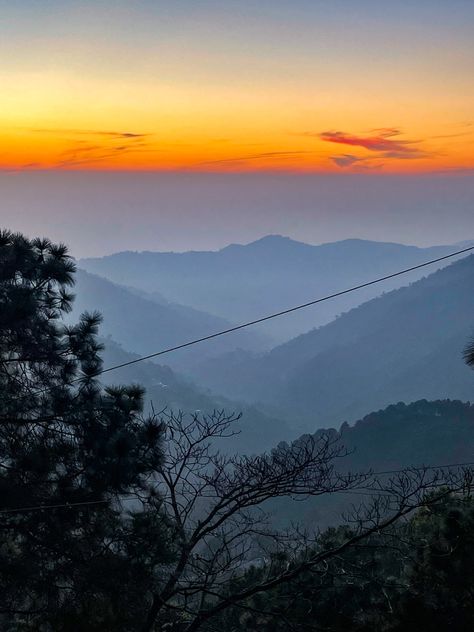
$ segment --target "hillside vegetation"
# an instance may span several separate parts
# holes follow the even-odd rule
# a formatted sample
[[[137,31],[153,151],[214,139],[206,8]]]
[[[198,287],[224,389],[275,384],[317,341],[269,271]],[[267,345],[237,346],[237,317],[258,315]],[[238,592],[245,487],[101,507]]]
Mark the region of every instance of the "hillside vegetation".
[[[474,256],[469,256],[406,287],[387,293],[352,310],[325,326],[311,331],[260,356],[241,352],[227,355],[219,359],[203,363],[195,375],[210,388],[227,396],[265,404],[269,408],[277,409],[305,432],[346,420],[353,421],[370,410],[376,410],[398,401],[446,398],[469,400],[472,394],[472,377],[462,358],[462,351],[474,328]]]
[[[388,406],[386,409],[368,414],[351,426],[344,424],[338,429],[320,430],[314,435],[317,437],[327,433],[341,441],[348,453],[336,466],[341,473],[371,471],[384,473],[383,478],[388,479],[404,468],[470,463],[474,461],[474,404],[452,400],[441,400],[431,401],[421,400],[408,405],[402,402]],[[305,523],[323,526],[337,524],[350,509],[351,505],[369,501],[370,493],[365,497],[359,493],[332,494],[323,498],[307,498],[304,503],[285,499],[271,504],[275,522],[286,523],[290,520],[301,520]],[[471,374],[471,389],[474,397],[474,374]]]

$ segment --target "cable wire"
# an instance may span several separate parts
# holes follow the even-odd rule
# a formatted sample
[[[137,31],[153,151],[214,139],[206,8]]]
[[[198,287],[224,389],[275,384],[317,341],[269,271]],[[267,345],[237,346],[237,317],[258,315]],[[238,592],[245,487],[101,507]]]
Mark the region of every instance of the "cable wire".
[[[398,271],[372,280],[293,307],[252,320],[221,331],[144,356],[100,370],[89,377],[97,377],[103,374],[163,355],[255,325],[335,298],[382,282],[442,261],[474,250],[474,245],[449,254]],[[105,500],[71,503],[15,508],[0,510],[0,514],[25,512],[58,508],[69,508],[83,506],[104,504],[111,501]],[[371,475],[394,474],[412,470],[435,469],[444,469],[450,467],[460,467],[474,465],[474,461],[466,463],[450,464],[439,466],[408,467],[402,470],[391,470],[373,473]],[[40,394],[52,389],[47,388],[37,391],[33,391],[30,395]],[[84,378],[76,378],[67,384],[71,385]],[[125,495],[121,500],[128,500]]]
[[[302,304],[285,309],[238,325],[183,343],[122,363],[114,365],[98,371],[88,376],[92,378],[151,359],[189,347],[234,332],[307,308],[382,282],[451,258],[474,250],[474,245],[451,253],[398,271],[351,287],[307,302]],[[38,395],[49,391],[51,388],[45,388],[33,392],[29,395]],[[82,376],[70,381],[67,385],[72,385],[84,379]]]
[[[474,250],[474,246],[469,247],[449,254],[378,278],[314,300],[261,317],[209,335],[156,352],[116,365],[101,370],[93,377],[122,368],[194,345],[273,319],[338,297],[370,286],[408,273],[433,264]]]
[[[101,499],[103,500],[63,503],[13,508],[4,509],[0,510],[0,514],[24,513],[62,508],[70,509],[94,505],[102,505],[110,503],[111,499]],[[463,463],[457,463],[440,465],[420,466],[410,466],[402,469],[377,472],[368,472],[368,476],[377,476],[387,474],[404,473],[412,471],[417,471],[443,469],[474,466],[474,462],[465,462]],[[328,491],[327,493],[335,494],[340,493],[365,495],[364,496],[380,495],[380,490],[374,489],[373,493],[369,491],[365,492],[361,492],[359,488],[352,490],[342,490]],[[140,500],[135,494],[127,494],[119,497],[120,502],[131,500]]]
[[[351,287],[271,314],[196,339],[143,356],[118,364],[100,370],[87,376],[89,378],[94,378],[104,374],[186,348],[230,333],[292,313],[347,294],[382,282],[451,258],[474,250],[474,245],[451,253],[398,271]],[[23,399],[46,393],[56,387],[46,387],[41,389],[33,390],[27,395],[21,396],[17,399]],[[83,380],[85,376],[80,376],[68,382],[64,386],[71,386]]]

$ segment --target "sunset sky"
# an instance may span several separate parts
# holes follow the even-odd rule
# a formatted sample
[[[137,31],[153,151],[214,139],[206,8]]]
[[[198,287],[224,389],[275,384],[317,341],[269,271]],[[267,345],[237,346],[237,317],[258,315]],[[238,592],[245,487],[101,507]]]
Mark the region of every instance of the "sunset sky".
[[[23,0],[15,2],[0,0],[0,169],[7,172],[37,170],[137,170],[216,172],[288,171],[293,172],[373,172],[400,173],[463,172],[474,168],[474,1],[399,0],[395,2],[338,0],[93,0]]]

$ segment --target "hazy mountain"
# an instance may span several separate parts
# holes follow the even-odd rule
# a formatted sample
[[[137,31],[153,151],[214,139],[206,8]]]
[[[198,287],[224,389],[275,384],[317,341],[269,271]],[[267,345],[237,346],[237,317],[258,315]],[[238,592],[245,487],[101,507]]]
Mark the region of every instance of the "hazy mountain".
[[[184,306],[167,302],[163,296],[157,293],[148,295],[143,291],[122,287],[96,275],[90,274],[82,270],[78,270],[76,280],[74,310],[71,317],[74,321],[81,312],[97,310],[103,315],[104,320],[101,330],[105,335],[109,335],[132,351],[144,355],[228,328],[232,324],[221,318]],[[199,359],[208,358],[220,353],[240,347],[250,349],[269,347],[268,342],[263,336],[251,331],[244,330],[166,356],[166,363],[175,366],[188,365]]]
[[[238,434],[219,443],[222,449],[233,452],[239,451],[253,453],[267,450],[283,439],[287,440],[293,437],[292,433],[287,424],[274,416],[266,415],[253,406],[213,396],[184,379],[169,367],[146,361],[103,374],[101,378],[104,384],[139,384],[146,388],[146,402],[147,412],[151,411],[151,403],[156,413],[166,408],[190,414],[199,411],[203,414],[211,413],[215,410],[224,410],[229,413],[242,413],[242,417],[235,427]],[[106,346],[102,354],[105,368],[125,363],[138,357],[128,352],[110,338],[100,340]]]
[[[351,286],[454,251],[454,246],[441,246],[426,248],[353,239],[315,246],[299,242],[277,235],[271,235],[246,245],[231,245],[219,251],[174,253],[170,252],[124,252],[101,258],[81,260],[80,265],[87,270],[104,276],[115,282],[149,292],[160,292],[169,300],[217,315],[233,322],[242,322]],[[423,271],[377,285],[297,313],[261,325],[261,330],[282,341],[331,321],[337,315],[387,290],[398,287],[423,276]]]
[[[462,350],[474,330],[474,256],[470,256],[406,287],[387,293],[352,310],[325,326],[307,333],[260,356],[243,352],[232,353],[203,364],[198,371],[199,379],[217,392],[236,398],[262,402],[307,430],[347,420],[354,420],[368,411],[383,407],[393,402],[440,398],[471,399],[474,395],[474,379],[462,359]]]
[[[420,400],[409,405],[399,403],[367,415],[352,426],[345,425],[338,431],[330,430],[334,437],[338,436],[349,454],[341,459],[338,465],[339,472],[365,472],[371,469],[375,472],[390,472],[404,468],[435,465],[437,466],[474,462],[474,405],[457,401],[432,401]],[[317,498],[307,498],[304,503],[285,500],[273,503],[272,507],[276,520],[284,522],[301,519],[308,523],[324,526],[340,521],[341,513],[349,511],[352,504],[358,505],[368,499],[356,494],[343,493]],[[470,377],[474,388],[474,372]]]

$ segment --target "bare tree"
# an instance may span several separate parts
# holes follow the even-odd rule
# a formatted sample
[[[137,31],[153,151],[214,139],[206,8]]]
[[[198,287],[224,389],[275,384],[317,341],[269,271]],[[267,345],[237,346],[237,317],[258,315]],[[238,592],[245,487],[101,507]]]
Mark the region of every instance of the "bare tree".
[[[450,490],[463,488],[468,477],[466,472],[446,472],[423,469],[407,470],[395,476],[373,477],[370,472],[341,474],[337,465],[346,452],[336,431],[307,436],[290,445],[281,444],[269,454],[253,456],[223,455],[216,447],[217,440],[231,437],[235,434],[234,423],[239,417],[217,412],[209,416],[174,414],[164,414],[168,444],[167,455],[158,472],[158,485],[167,513],[173,519],[177,561],[166,572],[161,588],[154,596],[143,631],[152,631],[158,621],[173,620],[172,628],[192,632],[199,629],[226,608],[245,603],[250,597],[291,581],[309,569],[324,568],[328,561],[373,534],[387,528],[420,506],[434,502]],[[319,545],[318,533],[295,526],[279,531],[274,529],[264,509],[268,500],[286,497],[302,499],[306,497],[335,493],[367,494],[367,502],[361,504],[347,517],[352,526],[348,539],[329,550]],[[252,564],[261,566],[263,571],[254,585],[229,591],[230,581]],[[273,563],[284,552],[287,564]]]
[[[463,354],[466,364],[472,368],[474,368],[474,338],[470,340],[470,341],[465,348]]]

